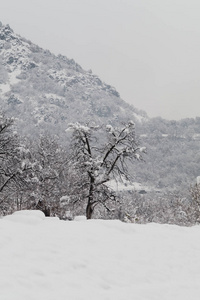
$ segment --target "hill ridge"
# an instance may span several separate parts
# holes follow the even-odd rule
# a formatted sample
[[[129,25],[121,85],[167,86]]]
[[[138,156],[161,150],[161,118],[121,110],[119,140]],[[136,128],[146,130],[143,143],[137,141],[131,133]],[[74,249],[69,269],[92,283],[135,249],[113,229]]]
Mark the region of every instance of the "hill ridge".
[[[25,128],[29,128],[30,131],[36,133],[36,131],[54,127],[55,134],[60,133],[60,127],[65,126],[70,122],[78,120],[84,122],[91,119],[97,123],[115,123],[133,119],[137,122],[148,117],[144,112],[140,113],[138,110],[121,99],[119,94],[115,88],[105,83],[97,76],[90,71],[86,71],[72,59],[68,59],[66,56],[60,55],[56,56],[49,51],[43,49],[17,34],[16,35],[9,25],[1,25],[0,30],[0,60],[2,67],[1,71],[0,92],[0,96],[2,104],[2,108],[8,115],[16,117],[18,121],[17,125],[21,133],[27,134],[29,132]],[[30,119],[27,122],[26,118]]]

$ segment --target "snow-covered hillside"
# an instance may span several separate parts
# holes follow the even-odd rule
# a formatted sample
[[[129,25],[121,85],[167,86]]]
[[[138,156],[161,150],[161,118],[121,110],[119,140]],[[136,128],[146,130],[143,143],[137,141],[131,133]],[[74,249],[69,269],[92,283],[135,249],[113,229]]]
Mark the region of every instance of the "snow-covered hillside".
[[[51,131],[61,136],[63,135],[68,123],[76,121],[84,122],[90,120],[100,123],[114,123],[133,119],[137,122],[141,122],[144,119],[145,113],[138,113],[137,109],[123,101],[115,88],[104,82],[90,71],[83,70],[73,59],[69,59],[65,56],[61,55],[56,56],[49,51],[41,48],[17,34],[8,25],[4,26],[0,24],[0,93],[1,107],[9,116],[16,117],[19,132],[30,135],[33,133],[38,134],[43,130]]]
[[[78,218],[74,221],[61,221],[55,218],[45,218],[40,211],[23,211],[0,219],[1,244],[0,249],[1,264],[0,295],[0,300],[67,300],[83,300],[87,299],[102,300],[188,300],[198,300],[200,293],[200,262],[199,258],[200,250],[199,238],[200,230],[199,226],[188,228],[166,225],[150,224],[146,225],[126,224],[119,221],[106,221],[94,220],[86,221],[82,218]]]

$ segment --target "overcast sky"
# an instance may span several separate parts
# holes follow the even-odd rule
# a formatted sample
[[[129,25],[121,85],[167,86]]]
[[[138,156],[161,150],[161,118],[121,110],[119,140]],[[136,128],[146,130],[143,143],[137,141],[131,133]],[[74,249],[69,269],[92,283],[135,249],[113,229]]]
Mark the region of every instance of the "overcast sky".
[[[62,54],[74,59],[86,70],[90,69],[104,81],[117,89],[123,99],[138,108],[146,111],[150,117],[161,116],[168,119],[177,119],[200,116],[200,0],[33,0],[2,0],[0,11],[0,21],[4,24],[9,24],[15,32],[44,48],[56,54]]]

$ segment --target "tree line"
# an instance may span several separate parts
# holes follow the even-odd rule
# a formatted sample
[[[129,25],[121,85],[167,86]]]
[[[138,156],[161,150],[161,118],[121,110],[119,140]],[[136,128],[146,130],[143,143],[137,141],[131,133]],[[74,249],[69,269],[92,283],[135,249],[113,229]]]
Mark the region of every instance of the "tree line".
[[[179,192],[172,194],[151,196],[139,195],[135,192],[117,192],[110,187],[109,180],[121,181],[130,180],[130,168],[135,161],[142,161],[146,148],[140,146],[135,133],[135,124],[131,121],[116,127],[110,125],[100,126],[90,124],[70,123],[66,131],[70,133],[69,149],[64,148],[59,141],[58,137],[47,134],[41,134],[39,139],[35,141],[28,140],[19,136],[15,129],[14,119],[1,114],[0,119],[0,214],[5,215],[21,209],[40,209],[48,216],[56,216],[62,219],[71,219],[78,214],[85,214],[87,219],[96,218],[116,218],[132,222],[142,223],[155,221],[162,223],[173,223],[183,225],[190,225],[200,222],[200,188],[199,183],[191,187],[187,197]]]
[[[116,210],[118,198],[114,191],[107,185],[110,179],[129,178],[128,164],[134,161],[142,159],[141,153],[145,150],[138,146],[136,139],[134,123],[131,121],[126,124],[121,124],[120,128],[115,128],[110,125],[104,126],[98,126],[87,124],[74,123],[69,125],[67,130],[71,132],[70,150],[67,150],[62,147],[57,138],[48,134],[42,134],[37,142],[23,139],[19,137],[14,129],[14,120],[1,115],[0,124],[0,151],[1,167],[0,174],[0,188],[1,200],[0,204],[1,214],[6,214],[18,209],[40,209],[44,211],[46,215],[58,216],[62,218],[67,218],[67,214],[72,214],[76,211],[85,214],[88,219],[92,218],[94,210],[106,211],[108,215],[113,213]],[[96,208],[102,206],[103,210]]]

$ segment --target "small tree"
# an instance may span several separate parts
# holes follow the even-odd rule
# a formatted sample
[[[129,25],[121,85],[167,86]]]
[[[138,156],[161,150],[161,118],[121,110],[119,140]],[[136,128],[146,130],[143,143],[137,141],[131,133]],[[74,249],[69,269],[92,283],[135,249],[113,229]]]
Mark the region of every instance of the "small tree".
[[[55,137],[46,134],[41,136],[39,141],[37,145],[35,145],[34,153],[35,169],[34,167],[36,181],[34,186],[34,190],[31,195],[31,198],[35,199],[36,208],[41,210],[47,215],[59,215],[59,200],[62,196],[63,184],[64,179],[63,176],[63,170],[66,163],[66,153],[58,143]]]
[[[197,183],[193,186],[190,188],[190,192],[192,197],[191,205],[190,206],[190,210],[192,211],[192,215],[195,223],[199,223],[200,221],[200,184],[197,180]]]
[[[110,179],[118,179],[122,177],[129,178],[129,169],[127,163],[129,162],[133,163],[133,159],[141,160],[141,154],[146,148],[139,148],[136,141],[134,124],[131,120],[129,123],[125,124],[120,128],[114,128],[110,125],[103,127],[85,125],[81,125],[80,123],[69,124],[69,129],[73,131],[72,146],[72,151],[71,158],[74,165],[80,174],[79,178],[81,185],[87,192],[86,196],[87,200],[86,211],[87,220],[91,218],[94,209],[96,205],[101,204],[107,209],[109,210],[107,204],[109,200],[115,200],[115,196],[113,192],[106,184]],[[105,136],[107,133],[107,142],[100,144],[100,141],[105,140]]]

